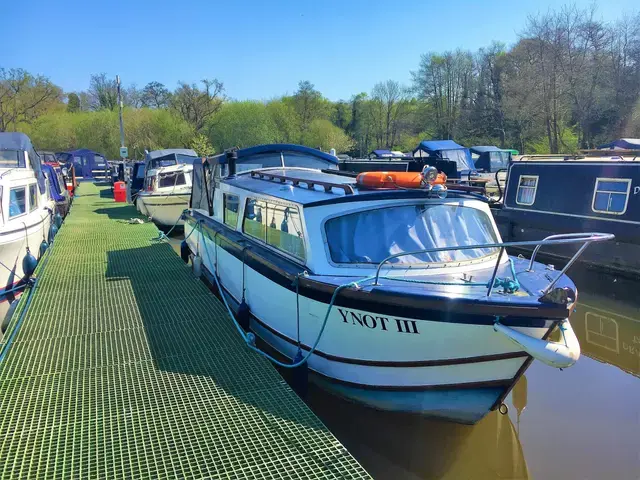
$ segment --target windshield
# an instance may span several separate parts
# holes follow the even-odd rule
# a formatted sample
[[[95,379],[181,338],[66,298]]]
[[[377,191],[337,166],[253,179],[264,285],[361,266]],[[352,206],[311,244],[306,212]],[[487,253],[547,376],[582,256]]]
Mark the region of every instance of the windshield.
[[[339,263],[379,263],[387,257],[398,253],[442,247],[496,243],[498,239],[491,221],[486,213],[478,209],[457,204],[416,204],[391,207],[359,212],[331,219],[326,222],[326,235],[332,261]],[[470,260],[486,256],[497,252],[497,248],[484,248],[468,250],[456,250],[405,256],[393,259],[389,263],[402,264],[445,262]]]
[[[170,173],[166,173],[158,175],[158,188],[170,187],[182,185],[186,184],[184,173],[180,172],[172,172]]]
[[[0,168],[12,168],[19,167],[19,155],[18,151],[14,150],[0,150]]]
[[[175,158],[165,158],[163,159],[159,159],[151,160],[150,163],[150,167],[151,169],[174,165],[178,164]]]
[[[509,156],[509,152],[490,152],[490,163],[491,171],[494,172],[500,169],[504,169],[508,167]]]
[[[442,157],[452,161],[456,162],[458,172],[459,171],[463,171],[474,170],[474,167],[470,165],[471,160],[467,150],[465,149],[456,149],[454,150],[445,150],[441,152]]]

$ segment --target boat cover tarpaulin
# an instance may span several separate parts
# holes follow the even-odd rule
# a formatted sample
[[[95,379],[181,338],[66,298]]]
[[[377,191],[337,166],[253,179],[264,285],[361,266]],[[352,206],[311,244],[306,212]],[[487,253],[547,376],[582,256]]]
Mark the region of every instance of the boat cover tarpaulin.
[[[208,161],[203,161],[199,158],[193,161],[193,167],[192,190],[191,194],[190,207],[194,209],[199,209],[207,211],[211,214],[211,204],[209,200],[208,193],[209,189],[208,182],[211,178],[210,171],[210,165]]]
[[[45,181],[41,166],[41,160],[33,146],[30,139],[26,134],[18,132],[0,132],[0,150],[9,150],[27,152],[30,164],[38,180],[39,189],[41,193],[45,193]],[[19,166],[25,169],[24,157],[23,157]]]
[[[61,190],[58,184],[58,180],[57,175],[52,166],[46,164],[41,166],[48,179],[50,188],[50,193],[51,197],[54,201],[59,202],[64,200],[64,198],[61,194]]]
[[[194,158],[198,158],[197,154],[193,149],[178,148],[174,149],[166,149],[156,150],[149,152],[145,155],[145,170],[159,166],[167,166],[161,161],[166,160],[174,160],[173,164],[184,163],[191,164],[194,160]]]
[[[634,138],[623,138],[598,146],[598,149],[628,150],[640,150],[640,139]]]
[[[458,144],[451,140],[430,140],[428,141],[423,141],[413,150],[414,158],[418,152],[424,152],[431,156],[441,158],[446,158],[456,162],[458,172],[475,170],[469,149]]]

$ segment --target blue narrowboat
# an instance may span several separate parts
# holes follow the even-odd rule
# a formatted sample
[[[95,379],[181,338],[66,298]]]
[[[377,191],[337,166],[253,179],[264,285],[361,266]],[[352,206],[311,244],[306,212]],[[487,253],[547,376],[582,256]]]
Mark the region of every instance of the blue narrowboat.
[[[600,152],[598,157],[524,157],[520,160],[512,161],[508,170],[506,191],[503,204],[494,209],[494,215],[504,241],[525,241],[574,231],[589,230],[615,234],[616,240],[605,244],[595,244],[588,247],[581,257],[582,263],[600,270],[640,277],[640,157]],[[571,257],[576,250],[570,245],[547,247],[542,253],[561,262]]]
[[[79,149],[68,152],[60,152],[56,154],[60,162],[73,165],[75,172],[77,178],[88,178],[105,177],[108,169],[108,163],[103,154],[87,149]]]

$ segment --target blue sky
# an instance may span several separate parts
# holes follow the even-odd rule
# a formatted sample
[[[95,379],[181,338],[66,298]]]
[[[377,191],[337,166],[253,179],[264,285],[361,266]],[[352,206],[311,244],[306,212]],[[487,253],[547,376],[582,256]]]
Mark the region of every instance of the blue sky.
[[[460,48],[473,50],[497,40],[510,44],[515,42],[528,16],[562,4],[551,0],[498,0],[487,2],[464,0],[435,1],[405,0],[386,1],[258,0],[217,2],[212,0],[189,0],[166,2],[159,0],[100,1],[4,0],[0,10],[4,25],[14,24],[11,35],[4,35],[0,55],[0,67],[18,67],[47,76],[66,91],[86,90],[91,73],[104,72],[111,76],[120,75],[125,85],[135,84],[140,88],[153,79],[173,89],[179,81],[196,82],[204,78],[216,78],[223,81],[228,95],[238,99],[266,99],[295,91],[299,80],[309,80],[328,98],[335,100],[363,91],[369,92],[376,82],[391,79],[409,83],[411,70],[415,70],[422,53]],[[606,20],[613,20],[638,8],[637,0],[611,0],[600,4],[598,16]],[[577,6],[587,6],[592,0],[575,0]]]

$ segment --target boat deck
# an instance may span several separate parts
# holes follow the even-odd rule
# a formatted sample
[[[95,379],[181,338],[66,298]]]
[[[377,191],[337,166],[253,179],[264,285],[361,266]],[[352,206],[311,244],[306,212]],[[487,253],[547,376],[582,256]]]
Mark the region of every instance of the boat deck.
[[[218,299],[194,276],[168,243],[152,239],[158,235],[153,223],[131,224],[127,221],[136,215],[134,207],[114,202],[109,188],[83,182],[63,227],[36,273],[38,280],[33,291],[22,296],[0,352],[0,478],[369,478],[366,472],[290,388],[268,361],[247,349]]]

